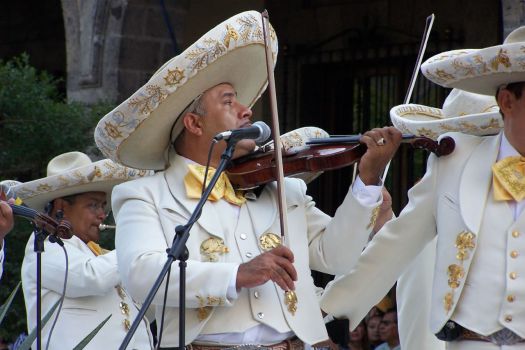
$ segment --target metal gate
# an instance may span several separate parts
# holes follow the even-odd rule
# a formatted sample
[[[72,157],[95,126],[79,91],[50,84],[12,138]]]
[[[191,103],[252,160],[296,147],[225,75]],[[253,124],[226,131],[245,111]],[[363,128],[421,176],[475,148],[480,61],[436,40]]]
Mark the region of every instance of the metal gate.
[[[389,109],[403,102],[419,49],[419,43],[389,45],[362,46],[330,51],[313,50],[290,54],[284,53],[284,68],[281,72],[285,88],[279,99],[284,102],[281,113],[286,116],[283,122],[283,130],[289,130],[302,126],[314,125],[322,128],[330,134],[358,134],[375,127],[390,125]],[[407,201],[407,190],[424,174],[427,155],[425,151],[411,149],[410,145],[403,145],[392,162],[386,185],[392,195],[394,211],[398,214]],[[348,191],[352,178],[352,167],[326,173],[309,185],[308,190],[317,202],[319,208],[332,216]],[[420,74],[413,92],[411,102],[437,107],[441,107],[448,91],[428,81]],[[430,42],[425,57],[454,48],[458,43],[449,42]]]

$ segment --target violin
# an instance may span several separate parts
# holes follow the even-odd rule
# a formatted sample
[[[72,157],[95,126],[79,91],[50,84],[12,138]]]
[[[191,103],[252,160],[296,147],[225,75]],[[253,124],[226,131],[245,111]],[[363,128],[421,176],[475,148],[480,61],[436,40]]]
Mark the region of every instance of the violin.
[[[366,152],[366,145],[359,143],[360,135],[352,135],[350,136],[341,136],[313,139],[307,142],[307,148],[293,155],[283,155],[284,176],[291,176],[303,173],[329,171],[352,165],[358,161]],[[226,172],[234,188],[239,189],[250,189],[276,180],[274,152],[262,148],[257,151],[232,161]],[[401,142],[410,144],[413,148],[426,150],[434,153],[438,157],[450,154],[455,149],[455,142],[451,137],[447,136],[438,141],[426,137],[404,134]]]
[[[13,204],[8,202],[8,203],[12,210],[14,215],[20,217],[27,219],[33,223],[38,229],[43,231],[47,234],[54,235],[64,239],[68,239],[72,237],[73,233],[71,224],[66,220],[57,221],[48,215],[25,206]],[[6,194],[9,190],[5,191],[4,188],[0,186],[0,200],[5,201],[7,200]]]

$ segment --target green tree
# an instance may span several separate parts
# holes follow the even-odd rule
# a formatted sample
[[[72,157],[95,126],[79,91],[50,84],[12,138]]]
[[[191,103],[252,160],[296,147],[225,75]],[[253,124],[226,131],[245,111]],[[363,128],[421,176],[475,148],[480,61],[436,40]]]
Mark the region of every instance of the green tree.
[[[58,154],[75,150],[84,152],[95,158],[99,158],[100,154],[93,141],[93,130],[98,120],[114,106],[108,103],[102,103],[88,106],[80,103],[68,103],[59,89],[61,81],[45,72],[40,71],[29,65],[29,56],[23,55],[7,61],[0,61],[0,180],[12,179],[24,182],[44,177],[48,161]],[[20,270],[27,240],[32,230],[31,225],[25,220],[17,218],[14,230],[5,238],[5,253],[4,272],[0,285],[0,301],[5,301],[20,280]],[[0,329],[0,336],[11,341],[22,332],[27,332],[25,308],[22,293],[18,293]],[[112,249],[112,237],[107,237],[105,243]]]

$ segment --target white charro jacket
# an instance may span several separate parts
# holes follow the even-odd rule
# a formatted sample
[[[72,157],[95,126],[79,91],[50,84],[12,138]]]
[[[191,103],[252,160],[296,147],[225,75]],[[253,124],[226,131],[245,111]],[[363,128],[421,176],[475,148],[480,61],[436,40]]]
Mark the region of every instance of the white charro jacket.
[[[124,289],[118,287],[120,282],[115,251],[97,257],[82,240],[74,235],[71,239],[63,240],[68,254],[69,264],[66,294],[61,312],[51,338],[49,349],[60,350],[71,350],[106,318],[111,315],[109,319],[85,348],[86,350],[118,349],[127,332],[124,322],[127,318],[132,323],[139,310]],[[45,250],[42,254],[42,318],[59,299],[62,293],[65,268],[65,256],[61,247],[57,244],[52,244],[46,239]],[[21,273],[24,296],[26,307],[28,328],[29,332],[36,327],[36,255],[34,251],[34,235],[31,235],[26,247]],[[153,345],[149,325],[142,321],[130,344],[130,348],[143,350],[152,349]],[[56,311],[42,330],[42,348],[46,347],[49,333]],[[124,316],[122,302],[128,306],[129,316]]]
[[[431,304],[430,329],[432,333],[438,332],[448,319],[452,318],[462,295],[463,288],[468,281],[469,270],[478,246],[476,241],[481,235],[502,234],[508,237],[506,251],[487,253],[504,254],[508,257],[505,263],[505,270],[510,277],[505,285],[499,287],[503,296],[510,290],[514,297],[511,302],[504,302],[498,310],[493,310],[500,324],[525,338],[525,278],[525,265],[508,253],[522,245],[525,238],[525,217],[524,213],[512,224],[502,219],[501,212],[511,211],[506,203],[488,200],[492,181],[492,166],[498,155],[501,135],[480,137],[451,133],[457,145],[452,155],[440,158],[430,155],[427,171],[423,179],[409,191],[409,202],[399,217],[387,223],[374,238],[362,255],[352,272],[335,280],[327,287],[321,303],[324,310],[340,317],[346,316],[350,319],[352,328],[356,326],[374,303],[378,301],[393,284],[406,267],[429,241],[437,235],[437,248],[434,266],[434,277]],[[344,296],[348,302],[343,304],[336,302]],[[510,275],[511,271],[517,275]]]
[[[318,210],[310,197],[306,195],[306,186],[301,180],[287,179],[286,184],[289,236],[289,245],[295,256],[294,265],[298,273],[296,288],[298,299],[297,312],[293,316],[284,304],[283,291],[271,281],[255,288],[241,290],[237,300],[227,300],[227,289],[230,283],[233,266],[247,261],[261,253],[258,243],[260,235],[270,232],[279,234],[279,218],[275,198],[275,183],[268,184],[258,198],[252,196],[241,206],[238,218],[231,215],[231,208],[225,210],[224,205],[229,206],[225,201],[207,202],[199,219],[192,229],[187,245],[189,252],[186,299],[186,343],[190,343],[200,334],[229,333],[242,332],[249,328],[263,323],[281,332],[292,331],[305,342],[311,344],[328,339],[311,275],[310,269],[335,274],[347,273],[357,259],[373,226],[376,210],[372,207],[362,207],[350,192],[333,219]],[[198,201],[187,198],[183,182],[187,167],[182,156],[172,155],[169,169],[153,176],[117,186],[113,193],[113,207],[117,223],[116,247],[124,283],[135,298],[143,301],[166,260],[166,249],[173,240],[175,226],[186,223]],[[178,266],[173,265],[167,299],[166,321],[162,347],[178,346],[178,310],[179,280]],[[212,254],[201,251],[201,244],[210,239],[216,242],[222,240],[227,248]],[[161,286],[153,303],[157,305],[157,320],[160,316],[164,286]]]

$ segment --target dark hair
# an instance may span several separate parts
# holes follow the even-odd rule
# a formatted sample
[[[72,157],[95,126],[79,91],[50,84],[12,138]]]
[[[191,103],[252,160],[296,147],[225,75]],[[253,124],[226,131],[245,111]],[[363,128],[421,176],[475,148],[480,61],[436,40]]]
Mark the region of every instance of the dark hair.
[[[73,194],[75,195],[72,195],[56,198],[47,203],[45,207],[44,212],[49,215],[53,211],[54,205],[54,201],[59,198],[64,200],[70,204],[73,205],[78,194]]]

